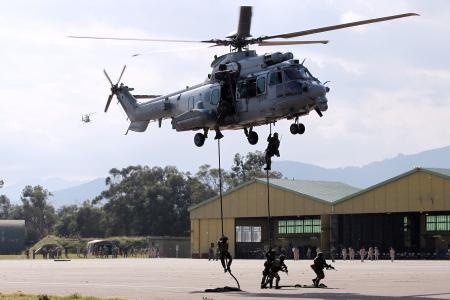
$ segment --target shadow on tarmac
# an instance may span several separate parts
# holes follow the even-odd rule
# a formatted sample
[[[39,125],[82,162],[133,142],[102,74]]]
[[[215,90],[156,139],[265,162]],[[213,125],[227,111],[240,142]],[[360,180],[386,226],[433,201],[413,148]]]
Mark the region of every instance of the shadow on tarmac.
[[[296,288],[300,292],[296,294],[284,294],[277,291],[276,293],[263,292],[261,293],[254,293],[242,291],[243,292],[231,292],[232,295],[238,295],[241,297],[269,298],[294,299],[302,299],[306,298],[311,299],[352,299],[373,300],[382,299],[380,300],[416,299],[425,300],[448,299],[448,297],[444,297],[444,295],[450,295],[449,293],[432,294],[420,295],[398,296],[389,296],[367,295],[352,293],[301,293],[300,289]],[[204,293],[204,291],[192,291],[191,294],[197,294]],[[426,296],[434,296],[432,298]],[[444,298],[439,298],[440,295]]]

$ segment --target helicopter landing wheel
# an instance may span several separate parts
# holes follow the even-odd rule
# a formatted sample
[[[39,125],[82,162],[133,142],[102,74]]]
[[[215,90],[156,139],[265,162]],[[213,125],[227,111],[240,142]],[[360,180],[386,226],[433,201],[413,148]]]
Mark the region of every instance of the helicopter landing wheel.
[[[197,147],[202,147],[204,145],[205,139],[205,135],[201,133],[196,133],[194,137],[194,142]]]
[[[298,134],[303,134],[305,131],[305,125],[301,123],[299,123],[298,126]]]
[[[258,140],[258,134],[254,131],[250,131],[248,134],[247,138],[249,143],[252,145],[253,145],[257,144]]]
[[[295,123],[290,125],[290,130],[291,134],[293,134],[294,135],[299,133],[299,125]]]

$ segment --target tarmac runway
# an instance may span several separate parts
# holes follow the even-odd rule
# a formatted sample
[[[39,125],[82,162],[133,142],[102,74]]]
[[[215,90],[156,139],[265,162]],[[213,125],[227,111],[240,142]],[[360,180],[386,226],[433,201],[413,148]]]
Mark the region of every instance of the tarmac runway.
[[[329,288],[325,289],[307,288],[294,288],[294,284],[310,284],[314,274],[309,266],[311,262],[304,260],[296,261],[288,260],[289,275],[280,272],[281,285],[288,286],[279,290],[260,289],[261,272],[263,268],[263,260],[234,260],[232,267],[233,273],[240,281],[242,292],[218,293],[204,293],[204,289],[227,286],[237,286],[229,274],[224,274],[219,262],[194,259],[144,259],[133,258],[129,259],[78,259],[70,261],[34,260],[0,260],[0,293],[10,293],[20,291],[24,293],[66,295],[77,293],[84,295],[107,297],[118,297],[130,299],[197,299],[201,300],[220,299],[356,299],[397,299],[403,297],[410,299],[450,299],[450,261],[364,261],[337,261],[333,264],[338,271],[326,271],[326,277],[323,281]]]

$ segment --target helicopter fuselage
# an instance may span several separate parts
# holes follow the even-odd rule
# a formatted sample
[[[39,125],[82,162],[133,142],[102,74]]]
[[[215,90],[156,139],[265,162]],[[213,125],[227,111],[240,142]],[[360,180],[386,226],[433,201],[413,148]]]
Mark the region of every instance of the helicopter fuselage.
[[[212,64],[213,69],[212,73],[204,83],[162,96],[144,103],[138,103],[131,93],[132,89],[122,85],[117,94],[119,100],[129,117],[131,122],[129,130],[144,132],[150,121],[172,118],[172,126],[176,131],[199,130],[206,130],[251,129],[256,126],[275,122],[286,118],[291,119],[306,115],[312,110],[316,110],[320,114],[328,109],[326,94],[329,90],[317,79],[311,75],[307,68],[294,59],[291,53],[276,53],[257,56],[254,51],[247,51],[227,54],[214,60]],[[221,106],[224,102],[228,103],[228,110],[223,116]]]

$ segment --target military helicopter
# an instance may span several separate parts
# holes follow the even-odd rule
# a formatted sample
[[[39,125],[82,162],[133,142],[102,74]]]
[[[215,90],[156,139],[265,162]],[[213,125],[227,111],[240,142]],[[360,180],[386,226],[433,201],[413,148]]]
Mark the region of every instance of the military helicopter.
[[[91,120],[90,116],[96,113],[94,112],[95,113],[83,114],[81,120],[81,121],[85,123],[90,123],[91,121]]]
[[[255,145],[258,141],[258,134],[253,130],[257,126],[272,123],[282,119],[294,120],[289,130],[293,134],[303,134],[306,128],[298,119],[314,110],[321,118],[329,106],[326,94],[331,90],[310,72],[305,65],[288,52],[284,53],[278,52],[257,55],[256,51],[248,49],[250,45],[266,46],[285,45],[326,44],[328,40],[302,41],[286,41],[286,39],[346,28],[418,15],[414,13],[408,13],[294,32],[253,38],[250,33],[252,10],[252,6],[241,6],[237,31],[229,35],[224,39],[213,39],[198,41],[127,38],[115,37],[68,36],[74,38],[121,40],[160,42],[195,42],[211,44],[213,46],[229,46],[230,52],[219,57],[215,56],[211,64],[212,71],[204,82],[166,95],[157,96],[147,95],[134,95],[130,93],[134,90],[120,82],[126,66],[122,70],[118,81],[114,84],[104,69],[104,73],[111,85],[111,92],[106,103],[105,112],[107,112],[112,98],[116,96],[131,122],[127,130],[142,132],[146,130],[150,121],[159,121],[159,128],[163,119],[171,118],[172,128],[178,131],[201,130],[194,137],[194,144],[199,147],[203,146],[210,130],[216,130],[215,140],[222,138],[222,130],[243,129],[249,143]],[[147,102],[139,103],[138,99],[150,98]]]

